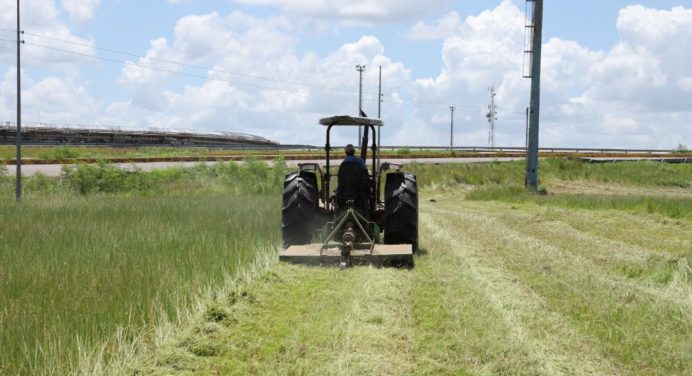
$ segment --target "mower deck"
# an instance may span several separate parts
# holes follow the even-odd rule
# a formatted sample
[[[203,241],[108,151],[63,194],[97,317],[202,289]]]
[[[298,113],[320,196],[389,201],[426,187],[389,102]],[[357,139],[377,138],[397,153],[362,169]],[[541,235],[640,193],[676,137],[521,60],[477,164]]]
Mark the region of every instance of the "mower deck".
[[[375,244],[371,253],[368,249],[350,251],[352,252],[349,261],[349,265],[363,265],[403,267],[413,267],[413,257],[412,246],[409,244]],[[332,265],[336,266],[340,265],[341,259],[341,251],[337,248],[327,249],[320,251],[322,244],[316,243],[304,245],[293,245],[284,250],[280,254],[280,260],[286,262],[297,264],[318,265]]]

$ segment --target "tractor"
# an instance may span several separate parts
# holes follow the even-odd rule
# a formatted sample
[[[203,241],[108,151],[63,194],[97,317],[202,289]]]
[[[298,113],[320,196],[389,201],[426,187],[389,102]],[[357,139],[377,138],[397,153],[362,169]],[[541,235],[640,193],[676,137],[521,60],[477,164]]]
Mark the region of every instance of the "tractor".
[[[298,171],[287,174],[284,181],[282,212],[282,233],[284,248],[280,254],[280,261],[304,264],[339,265],[342,269],[352,265],[365,265],[407,267],[413,267],[413,257],[418,245],[418,196],[416,175],[402,171],[402,165],[390,163],[379,163],[376,131],[383,125],[380,119],[342,115],[320,119],[319,123],[326,127],[326,163],[323,167],[318,163],[300,163]],[[360,159],[366,163],[369,133],[372,132],[372,163],[369,169],[363,163],[346,160],[333,167],[330,133],[334,127],[363,127],[363,137],[360,146]],[[332,174],[332,169],[338,169],[337,174]],[[384,200],[380,199],[383,190]]]

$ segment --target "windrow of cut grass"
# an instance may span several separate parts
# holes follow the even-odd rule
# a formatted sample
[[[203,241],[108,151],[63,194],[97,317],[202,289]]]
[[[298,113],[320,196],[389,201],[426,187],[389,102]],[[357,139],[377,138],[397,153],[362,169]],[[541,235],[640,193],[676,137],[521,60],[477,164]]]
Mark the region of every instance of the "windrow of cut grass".
[[[164,323],[180,321],[208,289],[213,290],[265,255],[274,258],[279,245],[281,179],[284,173],[282,164],[270,169],[264,162],[251,161],[243,165],[228,163],[184,169],[161,170],[152,173],[134,172],[106,165],[80,166],[65,172],[61,178],[34,177],[27,179],[27,191],[21,206],[13,203],[13,179],[4,176],[0,204],[0,374],[69,374],[78,370],[110,374],[112,365],[122,360],[121,350],[132,351],[151,342]]]

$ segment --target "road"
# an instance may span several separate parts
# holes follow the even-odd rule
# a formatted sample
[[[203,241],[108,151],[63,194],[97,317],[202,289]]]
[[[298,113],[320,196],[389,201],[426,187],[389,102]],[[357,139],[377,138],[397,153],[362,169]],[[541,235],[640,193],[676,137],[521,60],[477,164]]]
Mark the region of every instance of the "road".
[[[404,164],[409,164],[414,162],[421,163],[481,163],[495,161],[508,161],[517,160],[523,158],[509,157],[498,158],[480,157],[473,158],[413,158],[391,159],[383,159],[382,163],[387,161]],[[25,176],[31,176],[39,172],[47,176],[60,176],[62,165],[58,164],[47,164],[45,165],[22,165],[22,174]],[[213,164],[219,162],[147,162],[133,164],[143,171],[150,171],[156,169],[181,166],[186,167],[191,167],[201,163]],[[311,163],[318,162],[322,165],[326,164],[325,160],[289,160],[286,164],[296,166],[300,163]],[[8,165],[8,174],[13,177],[16,173],[16,165]],[[129,163],[118,163],[117,165],[122,168],[128,168],[134,165]],[[341,160],[334,159],[333,161],[337,163]]]

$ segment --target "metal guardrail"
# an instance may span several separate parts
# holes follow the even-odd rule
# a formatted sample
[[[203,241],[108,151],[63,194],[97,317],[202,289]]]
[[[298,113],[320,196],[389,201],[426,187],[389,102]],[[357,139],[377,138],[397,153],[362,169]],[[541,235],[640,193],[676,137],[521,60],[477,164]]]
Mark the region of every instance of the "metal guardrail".
[[[587,153],[610,154],[669,154],[675,152],[675,150],[659,149],[641,149],[585,147],[581,148],[577,147],[540,147],[539,152],[556,153]],[[502,152],[521,153],[526,153],[525,147],[515,147],[511,146],[505,147],[462,146],[461,146],[457,146],[450,149],[456,152],[479,152],[498,153]],[[378,147],[381,150],[398,151],[402,150],[417,151],[446,151],[450,150],[449,146],[418,146],[404,145],[400,146],[392,145]],[[307,150],[323,150],[324,146],[302,145],[277,145],[274,147],[284,150],[296,150],[300,149]],[[342,149],[345,146],[331,146],[332,150]]]

